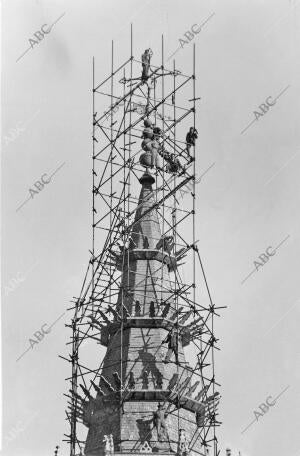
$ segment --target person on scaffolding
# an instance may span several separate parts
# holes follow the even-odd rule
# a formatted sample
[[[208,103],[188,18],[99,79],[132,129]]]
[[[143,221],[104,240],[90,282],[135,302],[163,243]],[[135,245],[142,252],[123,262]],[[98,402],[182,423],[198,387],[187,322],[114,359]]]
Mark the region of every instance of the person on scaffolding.
[[[169,154],[169,152],[165,150],[163,146],[161,146],[159,152],[160,156],[167,162],[166,167],[165,169],[167,173],[173,174],[177,174],[181,171],[185,171],[181,164],[179,160],[174,153]]]
[[[195,141],[198,137],[198,133],[196,129],[194,127],[190,127],[190,128],[186,136],[186,150],[189,157],[190,161],[192,161],[192,157],[190,153],[190,150],[191,146],[195,146]]]
[[[142,54],[141,58],[143,71],[142,72],[142,76],[141,78],[143,82],[146,82],[149,77],[150,63],[151,58],[153,54],[152,50],[149,48],[150,49],[146,49],[144,53]]]
[[[168,164],[165,171],[171,174],[177,174],[182,170],[183,170],[182,166],[179,160],[175,155],[176,154],[172,153],[169,155]]]
[[[179,340],[180,334],[179,336],[179,331],[175,325],[172,329],[168,334],[166,338],[162,343],[168,343],[168,351],[166,355],[165,360],[162,362],[166,363],[170,362],[171,357],[173,352],[175,356],[176,363],[179,364],[178,353],[178,348]]]

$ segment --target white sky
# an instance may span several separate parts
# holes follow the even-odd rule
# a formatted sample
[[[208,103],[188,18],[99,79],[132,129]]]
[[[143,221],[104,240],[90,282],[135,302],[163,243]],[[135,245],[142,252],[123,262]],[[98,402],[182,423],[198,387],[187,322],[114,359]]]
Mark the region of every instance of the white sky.
[[[3,223],[2,228],[2,310],[3,438],[15,433],[3,450],[3,456],[45,456],[53,453],[67,429],[64,422],[65,401],[62,395],[66,387],[64,379],[70,374],[69,367],[57,356],[66,352],[67,330],[63,327],[69,316],[63,315],[43,341],[16,363],[17,358],[28,348],[29,338],[45,324],[51,325],[67,308],[72,297],[78,294],[89,255],[90,242],[91,170],[91,59],[95,54],[100,81],[109,72],[111,40],[115,41],[115,59],[119,64],[129,57],[130,21],[134,27],[134,54],[138,59],[145,48],[157,48],[163,33],[167,57],[179,47],[179,38],[195,24],[199,25],[215,13],[195,38],[197,61],[197,92],[202,98],[196,124],[200,135],[197,145],[199,175],[215,162],[198,187],[199,235],[201,252],[214,301],[218,305],[227,307],[216,327],[221,347],[216,366],[217,379],[222,385],[220,444],[222,449],[229,445],[244,456],[300,456],[299,415],[299,343],[300,294],[299,289],[299,125],[299,0],[215,0],[163,1],[37,0],[3,1],[2,112]],[[62,165],[52,182],[20,209],[15,211],[29,196],[29,189],[45,172],[49,175]],[[275,405],[245,432],[240,433],[254,418],[254,411],[270,396],[275,397],[286,389]],[[254,268],[254,262],[270,245],[274,248],[286,239],[264,267],[240,284]],[[51,24],[61,18],[40,43],[15,62],[29,46],[29,38],[45,24]],[[287,88],[268,112],[241,134],[242,130],[254,119],[253,111],[270,96],[274,99]],[[190,70],[192,47],[191,42],[175,54],[177,67]],[[67,449],[63,446],[60,454],[68,455]]]

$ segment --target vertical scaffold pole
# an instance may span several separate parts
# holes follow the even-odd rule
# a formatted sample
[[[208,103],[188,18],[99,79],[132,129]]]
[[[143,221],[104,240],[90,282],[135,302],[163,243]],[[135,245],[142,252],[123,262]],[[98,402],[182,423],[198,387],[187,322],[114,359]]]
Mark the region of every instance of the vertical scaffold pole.
[[[92,120],[93,124],[92,137],[92,259],[91,257],[92,265],[92,288],[91,293],[92,309],[92,313],[94,313],[94,271],[95,263],[94,265],[95,245],[95,215],[96,211],[95,206],[95,151],[95,116],[96,118],[95,111],[95,59],[93,55],[92,64]]]
[[[195,142],[194,140],[193,153],[193,177],[194,175],[193,184],[193,298],[194,304],[196,301],[196,252],[195,247],[196,249],[195,240],[196,240],[195,235],[195,221],[196,199],[196,184],[195,180],[196,172],[196,149]],[[193,127],[195,132],[196,124],[196,99],[195,101],[196,93],[196,86],[195,63],[195,42],[193,45]]]

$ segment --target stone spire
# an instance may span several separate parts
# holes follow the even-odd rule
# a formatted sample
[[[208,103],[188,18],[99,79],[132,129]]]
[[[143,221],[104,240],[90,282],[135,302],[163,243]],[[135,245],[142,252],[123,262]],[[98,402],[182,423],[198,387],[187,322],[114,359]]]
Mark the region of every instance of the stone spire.
[[[134,220],[130,233],[130,242],[117,262],[119,269],[123,272],[117,303],[113,308],[114,320],[103,329],[103,339],[107,348],[96,398],[89,401],[86,407],[85,421],[89,429],[85,451],[86,456],[101,456],[106,454],[105,445],[108,440],[108,436],[112,434],[115,453],[177,452],[179,435],[184,435],[188,444],[196,430],[194,401],[189,397],[185,397],[184,405],[176,409],[178,388],[183,392],[190,388],[191,372],[186,362],[182,345],[183,337],[175,337],[178,348],[176,354],[170,347],[175,336],[179,334],[180,325],[177,321],[177,315],[173,298],[174,282],[170,279],[169,270],[176,260],[171,252],[164,250],[165,244],[160,242],[162,234],[157,213],[152,185],[156,180],[146,171],[140,180],[142,186]]]

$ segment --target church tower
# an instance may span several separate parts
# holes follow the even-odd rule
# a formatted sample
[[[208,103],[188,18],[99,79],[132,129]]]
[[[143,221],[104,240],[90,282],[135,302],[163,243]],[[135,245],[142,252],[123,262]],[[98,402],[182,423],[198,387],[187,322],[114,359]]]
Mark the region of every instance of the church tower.
[[[97,398],[86,405],[85,420],[89,428],[85,452],[87,456],[101,456],[105,454],[105,435],[113,435],[114,451],[118,453],[137,453],[145,451],[171,453],[177,453],[179,430],[190,441],[197,428],[195,416],[196,410],[201,411],[199,405],[188,393],[192,386],[190,380],[192,371],[185,359],[183,345],[189,344],[189,329],[183,322],[188,313],[178,314],[174,300],[174,282],[170,281],[169,270],[177,259],[167,250],[167,243],[162,242],[162,234],[154,204],[152,186],[156,180],[146,171],[140,180],[142,186],[134,223],[131,228],[130,244],[128,249],[119,260],[120,264],[124,257],[122,280],[114,320],[103,329],[107,339],[107,350],[104,360]]]
[[[216,428],[219,424],[217,417],[218,394],[214,366],[214,356],[217,340],[214,334],[214,320],[218,309],[212,300],[198,246],[196,210],[196,143],[198,136],[196,125],[196,105],[200,98],[196,97],[195,46],[192,53],[192,75],[177,70],[174,63],[166,67],[164,61],[164,43],[162,38],[162,62],[152,63],[152,49],[146,49],[139,60],[133,56],[132,35],[131,29],[131,56],[122,64],[114,67],[114,46],[112,42],[111,73],[98,85],[94,59],[93,68],[92,245],[90,258],[80,294],[74,301],[74,314],[70,324],[72,352],[66,359],[72,366],[66,415],[70,426],[70,434],[65,434],[70,445],[70,456],[140,455],[146,453],[173,454],[180,456],[218,456]],[[103,115],[99,114],[105,102],[110,103]]]

